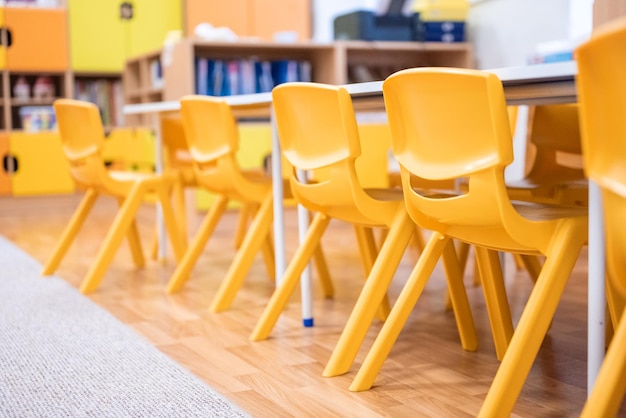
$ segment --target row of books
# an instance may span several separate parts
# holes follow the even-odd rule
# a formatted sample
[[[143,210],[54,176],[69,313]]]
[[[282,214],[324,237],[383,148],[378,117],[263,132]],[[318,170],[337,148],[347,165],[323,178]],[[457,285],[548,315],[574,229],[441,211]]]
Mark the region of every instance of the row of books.
[[[270,92],[274,86],[285,82],[298,81],[311,81],[311,65],[309,61],[286,60],[276,60],[272,61],[251,59],[226,60],[203,58],[195,59],[195,89],[197,94],[216,96],[222,96]]]
[[[75,81],[75,98],[79,100],[89,101],[97,105],[100,110],[102,121],[104,126],[122,126],[124,121],[123,111],[124,99],[121,80],[101,79],[89,80],[79,79]]]

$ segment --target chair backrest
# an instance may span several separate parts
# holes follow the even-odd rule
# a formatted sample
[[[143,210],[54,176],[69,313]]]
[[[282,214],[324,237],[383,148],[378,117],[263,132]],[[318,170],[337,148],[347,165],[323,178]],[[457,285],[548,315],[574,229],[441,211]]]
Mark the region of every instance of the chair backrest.
[[[181,117],[179,112],[165,113],[160,115],[160,130],[163,146],[166,152],[168,165],[174,168],[186,167],[191,166],[192,162],[189,152],[189,148],[185,136]]]
[[[557,104],[555,105],[539,105],[534,108],[530,130],[529,140],[535,147],[535,155],[528,175],[539,179],[551,178],[557,181],[584,179],[584,173],[582,167],[582,151],[580,139],[579,109],[577,104]]]
[[[236,157],[239,146],[239,133],[237,127],[237,123],[230,106],[221,98],[197,95],[189,95],[181,98],[181,119],[185,137],[193,163],[196,181],[205,187],[217,192],[226,192],[243,184],[242,173]]]
[[[420,211],[411,215],[423,227],[440,229],[442,223],[465,225],[502,226],[501,212],[506,205],[510,207],[504,182],[504,168],[513,161],[511,130],[502,85],[496,75],[474,70],[443,68],[417,68],[400,71],[388,77],[383,84],[383,93],[392,135],[392,149],[401,166],[405,198]],[[411,174],[429,180],[443,180],[469,177],[468,193],[455,197],[433,198],[416,192],[410,183]]]
[[[596,182],[602,189],[605,216],[607,248],[607,268],[616,288],[626,297],[626,277],[620,260],[626,259],[626,235],[623,230],[626,220],[626,78],[623,73],[626,66],[626,18],[620,18],[596,30],[588,41],[577,48],[575,53],[578,64],[577,86],[580,106],[582,142],[585,171],[590,179]]]
[[[104,131],[98,107],[92,103],[70,99],[59,99],[53,102],[64,153],[70,164],[70,171],[73,177],[78,183],[89,186],[100,186],[108,176],[106,170],[102,156],[102,151],[104,140]]]
[[[311,171],[324,169],[325,174],[316,180],[314,185],[299,181],[294,170],[290,178],[293,192],[312,206],[325,202],[337,206],[354,201],[353,190],[362,190],[356,174],[355,161],[361,154],[361,148],[357,123],[350,95],[345,88],[317,83],[284,83],[273,89],[272,95],[277,128],[282,152],[287,161],[296,169]]]
[[[222,99],[207,96],[189,95],[181,98],[181,114],[185,137],[194,161],[200,164],[209,164],[214,163],[221,157],[229,155],[234,157],[238,149],[239,141],[236,120],[229,105]]]
[[[180,112],[167,112],[159,115],[160,127],[160,132],[164,153],[164,170],[174,170],[184,185],[189,186],[196,186],[197,184],[193,161],[186,138]]]

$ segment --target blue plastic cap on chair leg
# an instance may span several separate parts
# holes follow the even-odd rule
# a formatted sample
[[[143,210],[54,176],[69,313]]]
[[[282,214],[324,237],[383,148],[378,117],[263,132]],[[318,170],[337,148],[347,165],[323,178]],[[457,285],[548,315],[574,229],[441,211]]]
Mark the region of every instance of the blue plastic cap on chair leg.
[[[313,327],[314,323],[314,319],[312,318],[305,318],[304,320],[303,318],[303,323],[304,327]]]

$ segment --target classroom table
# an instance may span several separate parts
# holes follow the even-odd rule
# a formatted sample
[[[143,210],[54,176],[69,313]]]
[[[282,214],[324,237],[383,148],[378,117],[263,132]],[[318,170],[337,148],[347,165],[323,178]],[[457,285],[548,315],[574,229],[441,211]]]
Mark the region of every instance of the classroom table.
[[[496,74],[502,81],[507,104],[512,105],[534,105],[558,103],[572,103],[577,101],[575,80],[577,71],[576,63],[572,61],[564,62],[483,70]],[[589,192],[589,203],[588,330],[588,392],[591,391],[604,356],[605,326],[605,283],[603,215],[599,187],[590,181]],[[271,111],[271,93],[265,93],[223,97],[232,106],[235,113],[261,109],[272,122],[273,130],[273,142],[272,175],[274,180],[274,225],[276,252],[276,278],[282,277],[285,267],[285,248],[283,226],[282,190],[280,149]],[[382,80],[343,85],[353,97],[356,111],[383,110],[382,93]],[[179,110],[181,105],[177,101],[125,105],[123,110],[125,114],[137,114],[156,113]],[[303,318],[305,322],[312,323],[312,316],[308,280],[305,276],[303,286]],[[162,169],[159,136],[157,127],[157,171]],[[301,218],[300,227],[301,232],[306,229],[308,222]],[[159,243],[165,243],[166,239],[160,239]]]

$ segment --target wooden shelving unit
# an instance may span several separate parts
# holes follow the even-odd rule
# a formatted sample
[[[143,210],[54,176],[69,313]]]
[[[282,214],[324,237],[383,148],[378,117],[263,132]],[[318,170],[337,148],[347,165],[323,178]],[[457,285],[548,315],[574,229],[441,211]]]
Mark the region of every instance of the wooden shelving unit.
[[[163,100],[164,86],[164,81],[162,76],[161,61],[161,50],[157,50],[133,58],[126,61],[125,69],[123,75],[123,87],[125,103],[128,104],[155,102]],[[145,125],[149,122],[146,115],[134,115],[125,117],[126,124],[131,125]]]
[[[376,42],[354,41],[340,41],[324,44],[310,43],[281,44],[265,42],[251,42],[219,43],[185,39],[175,45],[171,53],[171,62],[163,67],[164,84],[161,99],[166,100],[177,100],[184,95],[196,93],[196,58],[205,58],[216,60],[244,60],[253,58],[257,60],[288,60],[305,61],[310,64],[312,81],[333,84],[344,84],[352,82],[379,80],[400,69],[421,66],[449,66],[470,68],[474,66],[472,45],[464,43]],[[128,89],[127,103],[140,103],[152,98],[158,98],[158,94],[147,95],[144,90],[149,84],[145,67],[147,61],[145,57],[129,61],[125,73],[125,89]]]

